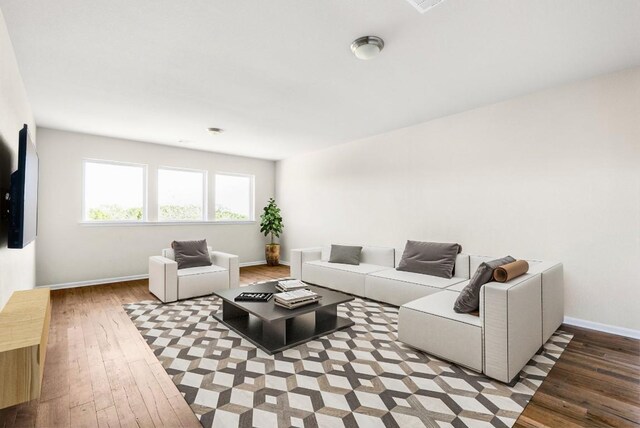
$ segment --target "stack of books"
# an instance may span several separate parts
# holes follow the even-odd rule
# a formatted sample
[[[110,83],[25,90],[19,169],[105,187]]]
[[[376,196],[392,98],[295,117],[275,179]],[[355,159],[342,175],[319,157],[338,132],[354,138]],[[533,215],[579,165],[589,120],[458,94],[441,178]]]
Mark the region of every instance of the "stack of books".
[[[323,297],[310,290],[302,289],[285,292],[274,294],[274,302],[276,305],[290,309],[294,309],[299,307],[318,302]]]
[[[276,288],[281,291],[284,292],[307,288],[307,284],[306,284],[299,280],[295,279],[290,279],[288,280],[281,280],[276,284]]]

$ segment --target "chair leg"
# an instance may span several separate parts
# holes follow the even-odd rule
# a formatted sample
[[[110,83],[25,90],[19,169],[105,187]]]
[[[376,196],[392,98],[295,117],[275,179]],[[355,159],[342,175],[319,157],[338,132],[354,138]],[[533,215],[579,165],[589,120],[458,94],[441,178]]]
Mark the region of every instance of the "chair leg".
[[[520,374],[518,373],[510,382],[506,384],[506,385],[510,387],[513,387],[519,382],[520,378]]]

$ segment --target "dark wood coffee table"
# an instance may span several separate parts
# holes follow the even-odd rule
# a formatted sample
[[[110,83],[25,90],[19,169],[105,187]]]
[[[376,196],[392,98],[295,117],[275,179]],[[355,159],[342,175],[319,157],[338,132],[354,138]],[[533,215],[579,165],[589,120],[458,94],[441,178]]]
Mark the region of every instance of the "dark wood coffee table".
[[[223,300],[222,311],[211,315],[216,319],[248,340],[261,349],[270,354],[276,353],[316,338],[353,325],[352,320],[337,316],[337,305],[354,300],[353,296],[314,286],[307,287],[323,297],[319,302],[294,309],[288,309],[275,305],[274,298],[267,302],[237,302],[233,299],[243,292],[266,292],[277,293],[276,285],[277,281],[260,284],[256,284],[244,287],[215,291],[214,294]]]

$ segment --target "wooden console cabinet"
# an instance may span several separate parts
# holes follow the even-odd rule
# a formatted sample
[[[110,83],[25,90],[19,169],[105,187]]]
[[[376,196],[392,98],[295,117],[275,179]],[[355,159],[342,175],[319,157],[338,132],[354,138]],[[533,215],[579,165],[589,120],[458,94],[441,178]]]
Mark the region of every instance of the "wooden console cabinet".
[[[0,314],[0,380],[0,409],[38,398],[40,395],[51,313],[50,289],[46,288],[14,292]]]

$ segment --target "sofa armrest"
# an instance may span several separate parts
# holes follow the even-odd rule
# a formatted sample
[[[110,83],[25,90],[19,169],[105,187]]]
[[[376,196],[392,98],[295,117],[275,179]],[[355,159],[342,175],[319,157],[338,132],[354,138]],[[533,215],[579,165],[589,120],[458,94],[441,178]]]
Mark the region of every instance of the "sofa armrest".
[[[212,263],[217,266],[223,267],[229,271],[229,288],[239,288],[239,256],[231,254],[217,251],[210,251],[210,255]]]
[[[526,274],[505,283],[490,282],[482,287],[481,296],[481,310],[484,339],[484,347],[483,370],[486,375],[506,383],[511,382],[542,345],[541,279],[541,274]]]
[[[290,273],[291,277],[297,279],[302,280],[302,264],[307,261],[316,260],[321,260],[321,255],[322,249],[319,247],[313,247],[315,248],[293,249],[291,250],[290,265]]]
[[[163,302],[169,302],[176,301],[178,296],[177,283],[178,285],[177,274],[177,263],[170,259],[160,256],[153,256],[149,258],[149,291],[157,297]]]
[[[540,272],[542,276],[542,340],[545,344],[547,341],[560,326],[564,321],[564,285],[563,264],[548,262],[540,267]]]

